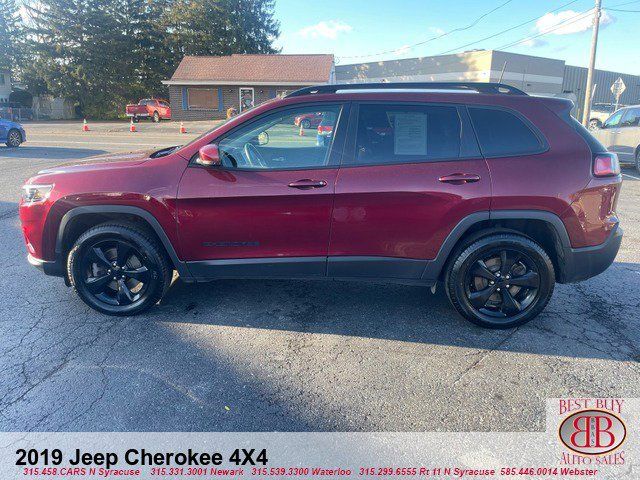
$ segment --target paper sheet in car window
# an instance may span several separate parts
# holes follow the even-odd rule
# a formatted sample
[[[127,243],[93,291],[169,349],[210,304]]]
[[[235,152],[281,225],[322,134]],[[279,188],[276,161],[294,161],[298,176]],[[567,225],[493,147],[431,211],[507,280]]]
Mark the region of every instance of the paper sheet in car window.
[[[427,152],[427,118],[426,114],[416,113],[403,113],[399,112],[394,114],[394,153],[397,155],[425,155]]]

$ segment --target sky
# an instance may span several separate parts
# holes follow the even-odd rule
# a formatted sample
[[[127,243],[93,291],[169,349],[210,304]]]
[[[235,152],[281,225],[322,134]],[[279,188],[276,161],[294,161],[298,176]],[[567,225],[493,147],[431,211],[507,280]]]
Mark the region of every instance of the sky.
[[[594,0],[463,0],[453,1],[431,0],[276,0],[276,16],[281,24],[281,35],[275,43],[285,53],[333,53],[336,57],[336,65],[453,53],[474,49],[495,49],[530,55],[560,59],[571,65],[587,66],[590,52]],[[640,0],[602,0],[603,12],[601,19],[596,68],[640,75]],[[484,40],[507,29],[511,30]]]

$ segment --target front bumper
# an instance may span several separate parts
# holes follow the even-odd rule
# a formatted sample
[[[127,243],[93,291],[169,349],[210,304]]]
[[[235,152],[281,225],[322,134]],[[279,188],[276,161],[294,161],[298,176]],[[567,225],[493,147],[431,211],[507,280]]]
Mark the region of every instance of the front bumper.
[[[590,278],[599,274],[608,268],[614,261],[621,244],[623,233],[622,229],[618,226],[616,226],[606,241],[599,245],[581,248],[564,248],[563,266],[559,280],[562,283],[572,283],[581,281]]]

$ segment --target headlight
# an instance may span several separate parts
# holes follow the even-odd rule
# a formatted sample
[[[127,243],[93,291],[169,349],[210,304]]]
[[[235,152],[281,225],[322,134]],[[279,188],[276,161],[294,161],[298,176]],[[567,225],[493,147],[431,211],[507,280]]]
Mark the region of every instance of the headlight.
[[[23,186],[23,190],[22,197],[23,201],[29,203],[36,203],[41,202],[47,199],[54,185],[48,185],[28,184]]]

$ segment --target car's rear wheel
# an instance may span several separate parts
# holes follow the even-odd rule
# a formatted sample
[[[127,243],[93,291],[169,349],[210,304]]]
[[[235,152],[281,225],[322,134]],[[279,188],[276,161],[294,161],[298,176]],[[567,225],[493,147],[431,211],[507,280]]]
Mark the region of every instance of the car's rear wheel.
[[[309,119],[304,119],[301,123],[302,127],[305,129],[309,129],[311,127],[311,123]]]
[[[80,236],[69,253],[67,264],[67,272],[70,283],[83,301],[92,308],[108,315],[131,315],[139,313],[154,305],[161,299],[171,282],[172,270],[162,250],[152,236],[135,227],[122,224],[102,224],[88,230]]]
[[[635,160],[635,166],[636,170],[640,175],[640,147],[638,147],[636,151]]]
[[[15,148],[19,146],[22,142],[22,136],[19,130],[15,129],[10,129],[7,136],[6,144],[8,147]]]
[[[483,327],[503,329],[518,326],[534,318],[544,309],[551,297],[555,284],[555,274],[553,264],[546,252],[537,244],[528,238],[512,234],[497,234],[481,238],[459,252],[450,264],[446,276],[446,286],[447,294],[452,304],[462,316]]]
[[[160,121],[160,117],[158,112],[157,111],[153,113],[153,121],[154,123],[158,123]]]

